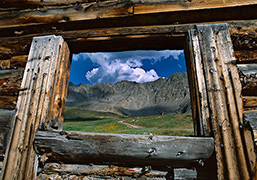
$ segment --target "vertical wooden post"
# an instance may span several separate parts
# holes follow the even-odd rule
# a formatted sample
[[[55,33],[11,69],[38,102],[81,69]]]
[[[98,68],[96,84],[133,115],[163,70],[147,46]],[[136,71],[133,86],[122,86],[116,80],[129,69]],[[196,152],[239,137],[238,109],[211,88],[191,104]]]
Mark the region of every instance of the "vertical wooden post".
[[[190,48],[193,72],[195,77],[193,82],[196,89],[195,96],[197,103],[199,116],[200,132],[201,136],[206,136],[213,135],[215,139],[215,146],[217,165],[217,173],[218,179],[249,179],[253,177],[254,169],[256,161],[254,149],[253,138],[249,135],[249,131],[244,130],[243,111],[243,107],[241,95],[241,86],[235,61],[234,53],[227,24],[210,24],[206,25],[197,25],[195,30],[190,30],[189,33]]]
[[[68,73],[64,73],[70,69],[61,69],[63,68],[69,68],[69,51],[67,45],[61,36],[46,36],[42,37],[34,37],[32,43],[31,48],[29,53],[28,60],[25,70],[18,99],[15,115],[13,119],[9,142],[7,147],[1,179],[7,180],[16,179],[35,179],[35,152],[33,148],[33,143],[35,135],[41,122],[43,129],[51,127],[50,123],[53,118],[58,120],[56,121],[61,121],[62,113],[58,114],[54,113],[52,109],[64,109],[65,103],[59,103],[59,99],[62,101],[65,92],[61,91],[60,88],[65,89],[67,88],[67,79]],[[61,84],[62,86],[56,87]],[[60,129],[58,127],[54,129]]]

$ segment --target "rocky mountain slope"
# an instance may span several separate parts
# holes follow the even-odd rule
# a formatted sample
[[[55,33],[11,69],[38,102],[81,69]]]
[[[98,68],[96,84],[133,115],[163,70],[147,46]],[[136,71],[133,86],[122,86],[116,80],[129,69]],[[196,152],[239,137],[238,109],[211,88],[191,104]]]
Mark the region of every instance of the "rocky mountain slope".
[[[79,85],[75,85],[71,82],[69,83],[67,99],[66,106],[71,107],[76,107],[84,109],[97,111],[110,112],[117,114],[133,116],[152,115],[163,113],[171,114],[174,113],[187,113],[191,111],[190,100],[189,87],[186,73],[175,73],[167,79],[159,79],[155,81],[141,84],[139,83],[127,81],[120,81],[114,84],[105,83],[93,85],[88,84],[86,85],[81,84]]]

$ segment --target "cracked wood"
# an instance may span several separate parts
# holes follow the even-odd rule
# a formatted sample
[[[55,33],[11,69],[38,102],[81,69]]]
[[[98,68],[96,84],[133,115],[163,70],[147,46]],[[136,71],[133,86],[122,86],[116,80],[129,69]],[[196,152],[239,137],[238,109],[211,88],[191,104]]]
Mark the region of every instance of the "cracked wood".
[[[189,137],[167,136],[139,135],[116,134],[90,133],[70,131],[68,132],[61,132],[39,131],[36,136],[34,145],[38,154],[47,156],[48,162],[55,161],[60,161],[65,163],[88,164],[86,163],[103,164],[116,164],[134,166],[142,166],[147,165],[160,166],[164,167],[168,165],[174,167],[181,167],[196,166],[199,160],[209,158],[213,152],[214,144],[213,138],[207,137]]]

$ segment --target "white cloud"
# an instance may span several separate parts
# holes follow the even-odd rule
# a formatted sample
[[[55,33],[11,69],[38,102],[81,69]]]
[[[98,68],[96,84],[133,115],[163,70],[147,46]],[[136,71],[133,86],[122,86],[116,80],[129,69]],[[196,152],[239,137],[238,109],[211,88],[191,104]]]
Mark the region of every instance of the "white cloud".
[[[153,81],[159,78],[159,77],[155,71],[156,70],[151,70],[146,72],[145,70],[139,67],[137,67],[129,66],[132,64],[128,63],[123,63],[118,60],[117,60],[110,63],[106,66],[101,66],[97,68],[93,68],[92,70],[87,72],[86,77],[90,82],[94,84],[97,83],[106,82],[111,83],[115,83],[121,80],[125,80],[138,82],[142,83],[150,81]]]
[[[147,59],[151,60],[151,63],[154,64],[163,59],[166,59],[173,55],[173,59],[178,60],[178,56],[184,51],[182,50],[176,50],[172,51],[168,50],[162,51],[133,51],[133,54],[129,51],[113,53],[84,53],[73,55],[73,60],[77,61],[78,59],[85,60],[89,59],[95,64],[97,68],[93,68],[92,70],[87,72],[85,76],[92,84],[104,82],[113,83],[123,80],[134,81],[142,83],[155,80],[159,78],[159,77],[155,70],[151,69],[152,70],[146,71],[140,67],[143,67],[142,60]]]

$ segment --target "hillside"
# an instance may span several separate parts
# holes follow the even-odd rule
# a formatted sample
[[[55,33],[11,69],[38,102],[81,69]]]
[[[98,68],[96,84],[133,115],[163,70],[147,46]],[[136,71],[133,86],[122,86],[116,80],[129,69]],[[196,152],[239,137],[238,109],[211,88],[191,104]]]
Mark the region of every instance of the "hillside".
[[[168,114],[179,113],[187,113],[191,112],[189,89],[187,77],[187,73],[175,73],[167,79],[159,79],[155,81],[141,84],[139,83],[127,81],[120,81],[114,84],[103,83],[94,85],[87,84],[87,85],[79,84],[81,85],[74,85],[73,83],[69,83],[67,99],[66,107],[74,107],[89,110],[97,111],[114,113],[114,114],[134,116],[156,115],[160,112],[164,112]]]

